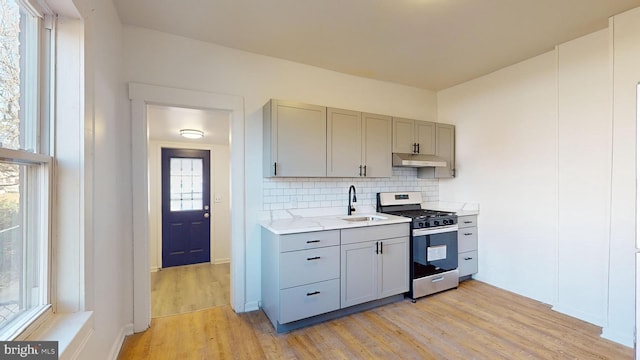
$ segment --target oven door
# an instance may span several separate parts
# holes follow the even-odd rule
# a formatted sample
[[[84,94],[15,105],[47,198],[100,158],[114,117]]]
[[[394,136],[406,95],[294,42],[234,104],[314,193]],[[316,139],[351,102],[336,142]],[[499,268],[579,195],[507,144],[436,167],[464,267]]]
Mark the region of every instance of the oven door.
[[[412,243],[412,254],[413,264],[412,279],[415,279],[457,269],[458,263],[457,224],[452,226],[440,227],[433,229],[419,229],[413,230]]]

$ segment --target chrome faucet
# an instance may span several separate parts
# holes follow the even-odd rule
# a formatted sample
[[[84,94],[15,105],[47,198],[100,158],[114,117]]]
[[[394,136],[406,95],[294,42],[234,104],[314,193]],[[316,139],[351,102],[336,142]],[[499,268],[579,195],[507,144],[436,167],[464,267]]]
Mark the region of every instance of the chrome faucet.
[[[349,201],[348,205],[348,209],[347,214],[350,215],[351,215],[354,210],[355,212],[355,209],[352,204],[353,201],[353,203],[357,202],[356,195],[356,190],[354,185],[351,185],[349,189],[348,200]],[[353,189],[353,197],[351,196],[351,192]]]

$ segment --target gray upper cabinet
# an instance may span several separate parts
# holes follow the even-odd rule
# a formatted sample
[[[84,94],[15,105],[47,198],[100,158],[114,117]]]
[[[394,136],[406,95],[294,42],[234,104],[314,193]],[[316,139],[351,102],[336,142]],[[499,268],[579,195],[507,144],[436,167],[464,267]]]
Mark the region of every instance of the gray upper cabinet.
[[[444,158],[447,162],[447,167],[435,167],[419,168],[417,172],[418,178],[451,178],[455,177],[456,170],[455,167],[455,126],[453,125],[440,123],[435,123],[435,155],[439,157]]]
[[[364,175],[368,177],[392,177],[392,161],[391,157],[392,153],[391,149],[392,147],[392,118],[388,116],[366,113],[362,113],[363,141],[362,139],[363,147],[362,152],[364,168]]]
[[[327,176],[338,177],[390,177],[392,173],[391,158],[391,117],[348,110],[327,108]]]
[[[419,154],[434,155],[436,151],[436,124],[428,121],[415,120],[393,117],[393,153],[414,153]]]
[[[449,178],[455,176],[455,125],[436,123],[436,155],[447,160],[448,167],[444,168],[435,168],[435,178]]]
[[[327,111],[327,176],[340,177],[356,177],[362,175],[362,157],[361,153],[362,145],[362,117],[360,112],[340,109],[328,108]]]
[[[326,107],[279,100],[270,100],[263,108],[263,142],[264,148],[263,152],[264,160],[263,169],[265,177],[321,177],[326,176],[326,135],[327,131],[326,116]]]

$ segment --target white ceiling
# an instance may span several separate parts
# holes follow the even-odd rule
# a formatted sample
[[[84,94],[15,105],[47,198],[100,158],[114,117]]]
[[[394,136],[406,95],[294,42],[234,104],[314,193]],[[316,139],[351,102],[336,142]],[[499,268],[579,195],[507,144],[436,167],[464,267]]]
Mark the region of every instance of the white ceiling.
[[[228,144],[229,140],[229,112],[212,110],[183,108],[153,105],[148,105],[147,112],[149,135],[150,140],[156,140],[176,142],[189,142],[205,144]],[[200,130],[204,132],[204,138],[194,140],[185,138],[179,135],[179,130],[184,128]]]
[[[556,45],[607,27],[609,17],[640,5],[640,0],[315,0],[114,0],[121,20],[125,24],[134,25],[252,52],[312,65],[344,73],[434,90],[444,89],[551,50]]]

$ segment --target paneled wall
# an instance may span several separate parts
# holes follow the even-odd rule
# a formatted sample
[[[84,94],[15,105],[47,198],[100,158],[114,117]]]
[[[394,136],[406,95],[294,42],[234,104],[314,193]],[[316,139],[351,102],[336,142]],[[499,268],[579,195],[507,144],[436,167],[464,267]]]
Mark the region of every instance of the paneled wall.
[[[555,50],[438,93],[438,121],[457,125],[457,159],[458,177],[452,181],[441,182],[439,192],[442,199],[481,202],[478,279],[553,305],[554,309],[602,326],[604,337],[627,345],[633,346],[635,205],[636,88],[640,77],[640,7],[612,18],[608,28],[558,46]]]

